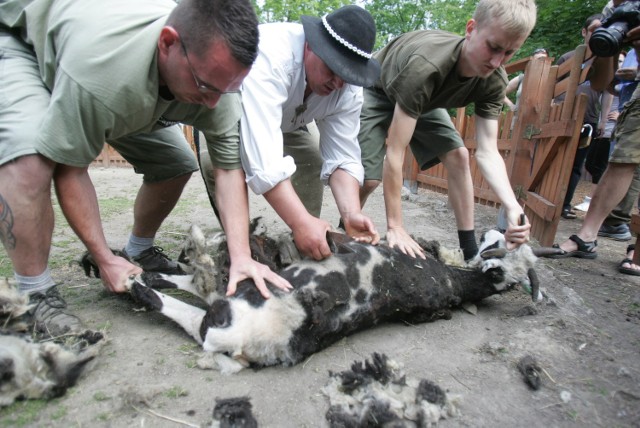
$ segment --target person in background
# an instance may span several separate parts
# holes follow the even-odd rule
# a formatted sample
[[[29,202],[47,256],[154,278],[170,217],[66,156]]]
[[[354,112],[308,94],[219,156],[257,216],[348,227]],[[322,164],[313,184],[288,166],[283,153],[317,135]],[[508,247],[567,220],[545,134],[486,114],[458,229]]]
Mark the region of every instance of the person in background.
[[[574,158],[570,178],[563,202],[561,216],[566,219],[577,219],[577,214],[572,208],[572,200],[582,175],[582,170],[589,151],[592,150],[591,140],[601,135],[605,126],[609,109],[613,96],[608,91],[595,91],[588,80],[578,86],[576,96],[584,93],[587,97],[587,106],[582,120],[583,125],[579,145]],[[584,45],[588,45],[592,32],[589,28],[593,22],[602,20],[603,14],[593,14],[586,19],[581,30]],[[555,64],[560,65],[573,57],[576,52],[572,50],[561,56]],[[564,101],[564,94],[556,98],[555,102]],[[593,183],[598,184],[599,176],[592,176]],[[585,57],[590,57],[589,51]],[[588,60],[587,64],[592,63]]]
[[[604,128],[600,127],[601,131],[596,138],[592,139],[585,162],[585,170],[591,175],[592,183],[590,194],[584,198],[584,201],[574,207],[575,210],[587,212],[592,195],[599,181],[607,167],[609,156],[611,152],[611,134],[616,124],[619,113],[619,98],[615,89],[611,87],[610,91],[612,96],[602,97],[604,101],[601,107],[603,113],[608,112]],[[618,66],[621,66],[625,58],[625,52],[619,53]],[[602,113],[600,121],[604,120]]]
[[[585,218],[578,232],[558,246],[562,253],[550,257],[555,258],[575,257],[595,260],[597,256],[597,234],[605,218],[622,199],[627,191],[633,178],[634,172],[640,163],[640,89],[636,87],[629,102],[625,104],[611,138],[615,141],[615,147],[611,155],[607,169],[595,191]],[[589,77],[592,87],[597,90],[605,89],[614,79],[617,62],[616,57],[595,57]],[[640,267],[634,263],[634,246],[629,246],[624,260],[619,264],[618,269],[621,273],[640,276]],[[630,43],[637,57],[640,46],[640,25],[628,30],[625,40]],[[616,19],[617,8],[608,11],[610,19]],[[593,23],[589,30],[594,30],[602,25],[600,20]],[[612,5],[618,7],[624,1],[614,0]]]
[[[504,104],[509,110],[517,113],[520,99],[522,91],[522,84],[524,80],[524,73],[521,73],[510,80],[506,88],[506,94],[504,100]],[[534,50],[532,55],[532,59],[545,58],[549,57],[548,51],[544,48],[538,48]],[[516,101],[515,103],[507,96],[514,92],[516,92]],[[518,115],[514,115],[514,122],[516,117]]]
[[[640,194],[640,168],[635,169],[632,181],[627,192],[622,200],[609,214],[605,219],[598,232],[598,236],[604,237],[620,241],[629,241],[632,237],[629,225],[630,224],[632,212],[638,201]],[[619,86],[619,101],[618,105],[619,113],[623,110],[624,105],[629,101],[638,84],[636,77],[638,69],[638,63],[636,54],[633,48],[627,54],[621,67],[615,73],[616,80],[620,82],[617,86]],[[615,149],[615,140],[612,140],[611,150]]]

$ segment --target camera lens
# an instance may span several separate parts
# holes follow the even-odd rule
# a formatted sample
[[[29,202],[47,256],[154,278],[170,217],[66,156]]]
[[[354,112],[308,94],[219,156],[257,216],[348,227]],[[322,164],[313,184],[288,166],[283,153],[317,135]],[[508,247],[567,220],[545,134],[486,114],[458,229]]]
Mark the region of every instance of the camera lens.
[[[621,49],[623,40],[627,31],[628,27],[625,22],[616,22],[607,28],[601,27],[596,29],[591,36],[589,42],[589,46],[591,50],[596,56],[603,57],[610,57],[616,55]]]

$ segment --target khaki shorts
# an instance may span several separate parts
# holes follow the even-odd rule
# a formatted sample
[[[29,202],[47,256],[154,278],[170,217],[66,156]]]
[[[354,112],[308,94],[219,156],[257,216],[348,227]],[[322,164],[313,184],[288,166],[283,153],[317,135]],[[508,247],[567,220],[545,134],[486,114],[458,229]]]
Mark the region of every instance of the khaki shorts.
[[[359,137],[359,141],[361,148],[362,163],[365,171],[365,180],[382,180],[382,171],[386,148],[385,142],[395,107],[386,96],[372,89],[364,89],[364,102],[360,118],[361,122]],[[433,109],[422,114],[418,119],[414,133],[410,142],[411,150],[422,171],[440,163],[440,156],[450,151],[464,146],[463,141],[454,126],[449,115],[445,109]]]
[[[609,161],[613,163],[623,163],[640,164],[640,97],[626,103],[624,108],[618,119],[614,130],[612,134],[611,140],[616,142],[615,147]]]
[[[50,94],[40,76],[37,60],[31,47],[6,30],[0,29],[0,166],[19,157],[39,153],[37,142],[40,125],[50,103]],[[130,136],[109,142],[140,174],[144,174],[144,181],[162,181],[198,170],[195,157],[180,128],[176,125],[149,133]]]

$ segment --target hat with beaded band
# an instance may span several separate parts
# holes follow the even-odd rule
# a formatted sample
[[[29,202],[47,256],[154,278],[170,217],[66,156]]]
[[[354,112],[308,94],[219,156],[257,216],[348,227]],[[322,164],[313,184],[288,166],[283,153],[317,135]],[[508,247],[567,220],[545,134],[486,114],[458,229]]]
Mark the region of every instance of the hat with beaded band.
[[[301,17],[306,39],[312,51],[339,77],[347,83],[368,88],[380,77],[380,63],[371,57],[375,42],[376,32],[375,22],[369,12],[359,6],[347,5],[321,18],[306,16]]]

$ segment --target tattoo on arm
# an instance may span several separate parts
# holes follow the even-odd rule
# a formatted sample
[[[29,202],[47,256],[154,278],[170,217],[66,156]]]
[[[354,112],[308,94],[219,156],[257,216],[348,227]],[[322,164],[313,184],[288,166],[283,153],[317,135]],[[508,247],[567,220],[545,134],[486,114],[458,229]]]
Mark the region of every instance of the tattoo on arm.
[[[0,239],[3,243],[6,249],[10,250],[15,249],[16,243],[16,239],[13,233],[13,229],[14,223],[13,214],[11,209],[7,202],[1,194],[0,197]]]

